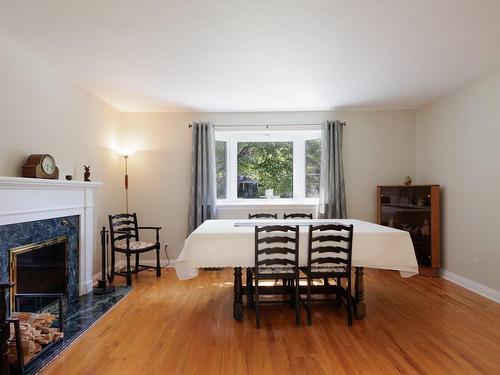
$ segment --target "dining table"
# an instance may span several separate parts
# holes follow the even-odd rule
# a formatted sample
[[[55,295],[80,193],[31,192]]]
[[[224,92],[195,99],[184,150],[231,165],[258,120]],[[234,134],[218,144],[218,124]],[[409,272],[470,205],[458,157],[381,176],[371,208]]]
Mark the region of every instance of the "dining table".
[[[182,280],[190,279],[198,276],[200,268],[223,268],[230,267],[234,269],[234,285],[233,318],[240,321],[243,317],[243,296],[242,269],[247,268],[247,290],[249,281],[248,276],[255,265],[255,226],[280,225],[299,226],[299,266],[307,266],[308,233],[310,225],[318,225],[336,223],[353,226],[352,261],[355,276],[354,285],[354,314],[357,319],[363,319],[366,314],[366,306],[364,302],[364,268],[369,268],[398,271],[403,279],[418,274],[418,266],[412,241],[408,232],[362,220],[352,219],[295,219],[279,220],[275,219],[257,220],[234,219],[230,220],[206,220],[188,236],[176,261],[175,266],[177,277]]]

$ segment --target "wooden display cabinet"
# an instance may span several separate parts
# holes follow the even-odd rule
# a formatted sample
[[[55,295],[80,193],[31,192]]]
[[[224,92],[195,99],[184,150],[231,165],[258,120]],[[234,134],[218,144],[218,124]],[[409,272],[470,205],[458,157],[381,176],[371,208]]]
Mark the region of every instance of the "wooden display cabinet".
[[[382,225],[408,231],[412,239],[419,267],[419,274],[427,276],[437,276],[440,266],[440,185],[406,185],[401,186],[377,186],[377,222]]]

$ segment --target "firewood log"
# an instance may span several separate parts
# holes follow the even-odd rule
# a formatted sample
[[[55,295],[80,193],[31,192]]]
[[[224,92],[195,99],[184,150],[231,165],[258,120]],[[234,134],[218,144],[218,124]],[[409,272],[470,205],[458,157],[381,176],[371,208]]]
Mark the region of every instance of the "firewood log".
[[[25,364],[28,362],[47,345],[52,342],[60,340],[63,336],[63,332],[61,332],[56,328],[49,328],[56,318],[55,315],[48,313],[36,314],[35,313],[14,313],[10,316],[19,320],[20,324],[20,330],[21,348],[23,353]],[[8,341],[8,359],[11,364],[17,362],[17,351],[14,326],[11,324],[10,333],[10,337]]]

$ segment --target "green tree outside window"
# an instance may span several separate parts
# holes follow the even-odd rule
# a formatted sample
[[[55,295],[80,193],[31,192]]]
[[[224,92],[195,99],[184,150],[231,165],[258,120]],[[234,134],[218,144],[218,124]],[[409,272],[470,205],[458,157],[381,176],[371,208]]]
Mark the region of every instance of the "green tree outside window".
[[[238,198],[260,198],[265,196],[265,189],[273,189],[274,196],[278,196],[282,198],[293,198],[293,142],[239,142],[237,148],[237,161],[238,165],[237,169],[238,179]]]

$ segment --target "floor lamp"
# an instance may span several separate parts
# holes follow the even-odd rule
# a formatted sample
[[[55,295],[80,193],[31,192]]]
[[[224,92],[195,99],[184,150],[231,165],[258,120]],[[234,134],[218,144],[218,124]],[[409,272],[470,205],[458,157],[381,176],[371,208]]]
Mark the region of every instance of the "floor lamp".
[[[126,197],[126,211],[127,215],[129,213],[128,200],[128,157],[134,154],[135,152],[134,150],[126,148],[123,148],[118,150],[118,154],[119,154],[124,157],[125,163],[125,176],[124,181]]]

